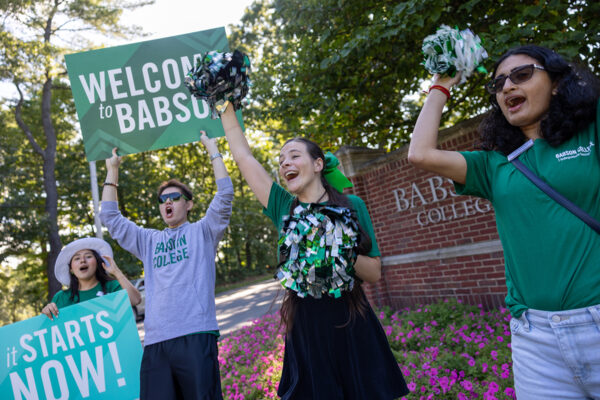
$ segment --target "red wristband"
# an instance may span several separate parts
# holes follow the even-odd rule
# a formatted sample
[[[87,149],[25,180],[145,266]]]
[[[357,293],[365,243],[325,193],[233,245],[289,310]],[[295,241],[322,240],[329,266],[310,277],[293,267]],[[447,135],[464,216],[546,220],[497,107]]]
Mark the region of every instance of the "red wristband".
[[[434,85],[429,88],[429,92],[430,94],[431,90],[436,89],[442,92],[447,96],[447,100],[449,100],[451,97],[450,91],[446,88],[440,85]]]

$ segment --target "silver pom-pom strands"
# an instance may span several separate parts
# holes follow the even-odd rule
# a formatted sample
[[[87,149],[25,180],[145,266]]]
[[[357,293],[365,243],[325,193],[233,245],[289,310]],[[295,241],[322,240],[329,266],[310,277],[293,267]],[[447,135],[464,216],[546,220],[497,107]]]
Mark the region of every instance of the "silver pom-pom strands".
[[[276,277],[281,283],[285,287],[296,292],[299,297],[310,296],[319,299],[322,295],[338,298],[346,291],[351,291],[354,286],[354,266],[357,256],[356,250],[358,242],[358,227],[356,217],[349,208],[312,204],[298,205],[294,210],[292,215],[285,218],[279,242],[280,263]]]
[[[250,71],[250,60],[243,52],[236,50],[232,53],[222,53],[215,51],[207,52],[202,58],[198,59],[195,67],[185,76],[185,83],[190,92],[197,98],[205,100],[210,107],[212,120],[219,118],[219,113],[224,111],[230,102],[236,111],[242,107],[242,101],[246,96],[249,90],[250,82],[248,75]]]
[[[422,48],[425,58],[423,64],[428,71],[433,74],[438,73],[453,76],[459,71],[462,73],[460,83],[464,83],[469,76],[476,70],[483,73],[488,73],[480,63],[488,56],[481,43],[481,39],[468,29],[460,31],[456,28],[451,28],[443,24],[434,34],[427,36],[424,40]]]

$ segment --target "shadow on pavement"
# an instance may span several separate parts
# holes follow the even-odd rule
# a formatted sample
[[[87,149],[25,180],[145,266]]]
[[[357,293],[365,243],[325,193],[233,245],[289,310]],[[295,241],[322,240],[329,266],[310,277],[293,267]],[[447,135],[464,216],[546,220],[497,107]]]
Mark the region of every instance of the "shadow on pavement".
[[[221,293],[215,298],[217,318],[221,337],[225,337],[232,332],[245,326],[250,324],[255,320],[267,314],[272,314],[278,312],[283,296],[283,289],[280,283],[275,280],[269,280],[245,287],[226,292]],[[145,335],[143,321],[139,321],[137,326],[140,339],[143,344]]]

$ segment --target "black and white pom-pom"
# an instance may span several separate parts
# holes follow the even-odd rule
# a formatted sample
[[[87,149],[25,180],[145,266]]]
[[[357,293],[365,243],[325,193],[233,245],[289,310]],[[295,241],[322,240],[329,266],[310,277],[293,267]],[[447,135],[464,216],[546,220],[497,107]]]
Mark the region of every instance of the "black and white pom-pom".
[[[222,53],[215,51],[207,52],[202,58],[198,60],[195,67],[185,77],[185,85],[195,97],[206,101],[210,107],[212,119],[218,119],[220,111],[227,107],[227,102],[231,103],[236,111],[242,107],[242,101],[246,96],[249,90],[250,82],[248,75],[250,71],[250,60],[243,52],[236,50],[232,53]]]

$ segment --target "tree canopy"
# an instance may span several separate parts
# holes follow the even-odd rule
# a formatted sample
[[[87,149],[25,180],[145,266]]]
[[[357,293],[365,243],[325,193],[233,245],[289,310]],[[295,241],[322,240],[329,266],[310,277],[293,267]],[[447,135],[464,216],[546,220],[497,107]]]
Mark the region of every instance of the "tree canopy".
[[[1,157],[14,162],[10,166],[18,171],[21,166],[30,165],[22,172],[32,178],[23,182],[9,168],[1,181],[16,184],[3,187],[3,192],[16,196],[0,202],[3,225],[19,226],[12,229],[3,227],[0,249],[0,258],[4,258],[6,254],[15,255],[15,248],[25,248],[19,256],[21,260],[27,259],[24,255],[36,254],[45,258],[44,263],[48,285],[48,297],[61,288],[53,273],[54,263],[62,246],[60,231],[59,213],[60,193],[56,150],[73,142],[75,117],[64,65],[63,55],[67,52],[88,49],[91,43],[83,33],[110,34],[133,34],[137,28],[130,29],[122,24],[119,19],[124,9],[137,7],[150,3],[142,0],[130,3],[124,3],[111,0],[65,0],[19,1],[11,0],[0,3],[0,81],[11,84],[17,94],[16,98],[3,101],[2,112],[9,110],[13,117],[10,123],[7,118],[7,129],[17,137],[10,139],[17,153],[9,153],[3,145]],[[43,203],[43,212],[39,219],[35,217],[39,209],[29,211],[14,201],[24,197],[39,200]],[[25,190],[26,183],[30,185],[30,191]],[[67,146],[64,154],[71,154]],[[66,187],[73,182],[62,182]],[[20,208],[20,213],[14,211]]]
[[[422,44],[425,37],[434,33],[441,24],[462,29],[469,28],[482,39],[490,58],[484,62],[489,70],[496,59],[509,48],[528,43],[533,43],[554,49],[568,59],[585,63],[597,74],[600,60],[600,3],[576,0],[562,1],[558,0],[490,1],[414,0],[406,1],[372,0],[259,0],[250,7],[233,39],[252,54],[255,83],[252,98],[257,109],[254,121],[268,135],[288,137],[299,135],[309,136],[327,148],[336,148],[343,144],[381,148],[390,150],[406,144],[423,101],[421,92],[429,74],[423,66]],[[489,76],[476,74],[454,91],[445,119],[446,123],[478,115],[488,108],[488,100],[483,87]]]

